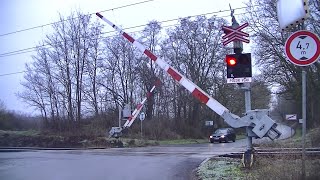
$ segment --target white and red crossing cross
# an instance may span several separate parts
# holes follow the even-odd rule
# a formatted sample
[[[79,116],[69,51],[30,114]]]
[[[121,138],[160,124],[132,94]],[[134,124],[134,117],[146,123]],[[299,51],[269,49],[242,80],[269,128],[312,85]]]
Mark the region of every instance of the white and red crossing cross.
[[[241,41],[247,43],[251,42],[247,39],[242,36],[249,37],[249,34],[242,31],[240,31],[249,25],[248,23],[244,23],[244,24],[234,29],[230,26],[222,26],[222,28],[226,34],[222,37],[223,41],[223,45],[225,46],[231,42],[234,41]]]

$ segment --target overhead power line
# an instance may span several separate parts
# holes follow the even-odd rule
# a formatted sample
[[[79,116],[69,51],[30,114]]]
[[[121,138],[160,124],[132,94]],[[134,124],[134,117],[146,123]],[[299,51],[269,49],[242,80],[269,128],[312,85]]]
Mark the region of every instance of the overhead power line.
[[[20,72],[15,72],[4,74],[0,74],[0,78],[2,76],[6,76],[18,74],[27,72],[29,71],[18,71]],[[30,51],[22,52],[15,54],[6,55],[6,56],[10,56],[20,54],[31,52],[36,50],[30,50],[32,51],[28,50]],[[176,25],[178,24],[174,24],[174,25],[163,26],[166,27],[171,27]],[[237,13],[239,14],[234,14],[237,15],[242,15],[247,13]],[[127,28],[127,29],[139,27],[140,26],[135,26],[133,27]],[[226,17],[230,15],[225,15],[227,16],[220,16],[220,18],[222,17]],[[108,36],[106,37],[101,37],[104,38],[110,37],[112,36]],[[102,60],[107,58],[101,58],[103,59],[99,59]],[[43,47],[47,45],[42,45],[44,46],[40,46]],[[134,31],[137,32],[141,32],[139,31]],[[130,32],[133,33],[135,32]],[[1,55],[0,57],[2,57]]]
[[[28,53],[36,50],[37,47],[44,47],[48,45],[46,44],[44,45],[31,47],[23,49],[12,51],[0,54],[0,58],[10,56],[26,53]],[[220,10],[218,11],[217,11],[206,13],[190,16],[185,17],[181,17],[184,18],[190,17],[203,16],[212,14],[216,14],[226,12],[231,10]],[[131,27],[124,28],[122,29],[127,30],[142,27],[146,26],[148,24],[142,24],[144,25],[131,26]],[[182,18],[174,18],[176,19],[171,19],[158,22],[161,23],[167,23],[172,21],[176,21]],[[245,7],[242,7],[238,8],[233,9],[236,10],[247,8]],[[104,32],[103,34],[111,33],[115,31],[107,31],[109,32]],[[237,15],[242,15],[247,13],[240,13],[238,14],[234,14]],[[219,17],[226,17],[230,15],[225,15],[227,16],[216,16]],[[101,37],[103,38],[112,37],[110,36],[104,36],[106,37]]]
[[[0,74],[0,77],[5,76],[13,75],[27,72],[28,71],[20,71],[18,72],[8,73],[4,74]]]
[[[68,19],[59,21],[46,24],[41,25],[28,28],[15,31],[6,33],[0,35],[0,37],[9,35],[18,33],[31,30],[39,28],[42,28],[46,26],[52,25],[56,23],[60,23],[71,19],[75,19],[80,18],[79,16],[77,17]],[[148,1],[144,1],[130,4],[117,7],[101,11],[99,12],[104,12],[114,10],[128,7],[136,5],[145,3],[150,2],[155,0],[146,0]],[[96,13],[91,13],[89,14],[85,14],[88,15],[92,15]]]

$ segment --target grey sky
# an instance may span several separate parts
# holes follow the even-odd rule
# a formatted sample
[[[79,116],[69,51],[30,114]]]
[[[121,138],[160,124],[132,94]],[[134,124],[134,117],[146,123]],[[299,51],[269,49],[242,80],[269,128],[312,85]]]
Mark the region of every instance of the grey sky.
[[[8,75],[3,76],[6,74],[20,72],[25,70],[25,63],[32,61],[31,55],[35,53],[34,51],[11,56],[5,55],[5,53],[35,47],[44,37],[51,30],[51,26],[45,26],[26,31],[7,35],[3,34],[33,27],[47,24],[58,21],[60,12],[63,16],[68,16],[73,10],[80,10],[84,13],[93,13],[122,6],[144,1],[146,0],[53,0],[0,0],[0,22],[1,26],[0,31],[0,100],[5,103],[7,109],[16,111],[32,113],[33,109],[19,100],[15,95],[18,91],[22,91],[22,87],[20,83],[23,79],[23,73]],[[212,12],[229,9],[229,2],[235,8],[243,7],[244,0],[156,0],[137,5],[109,11],[101,13],[106,17],[123,28],[146,24],[152,20],[162,21]],[[229,12],[215,14],[218,16],[225,16],[231,14]],[[241,10],[236,10],[235,14],[243,12]],[[106,30],[111,32],[111,28]],[[169,24],[162,24],[163,26]]]

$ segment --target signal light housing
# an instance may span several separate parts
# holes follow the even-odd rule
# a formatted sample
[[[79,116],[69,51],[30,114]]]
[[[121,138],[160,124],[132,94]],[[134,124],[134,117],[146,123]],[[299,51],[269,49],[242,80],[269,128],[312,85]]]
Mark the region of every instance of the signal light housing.
[[[252,72],[251,57],[251,53],[247,53],[243,54],[232,54],[226,55],[226,59],[225,59],[227,66],[227,78],[243,78],[252,77]]]

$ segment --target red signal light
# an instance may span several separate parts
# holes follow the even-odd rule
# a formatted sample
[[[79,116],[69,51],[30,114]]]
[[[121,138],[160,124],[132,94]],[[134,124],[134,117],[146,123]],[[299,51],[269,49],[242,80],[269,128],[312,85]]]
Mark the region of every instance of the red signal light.
[[[228,64],[232,66],[236,64],[236,60],[234,59],[229,59],[228,62]]]
[[[226,55],[225,59],[227,71],[227,78],[237,78],[252,77],[252,70],[251,59],[251,55],[250,53],[247,53],[243,54],[230,54]]]
[[[230,66],[235,66],[237,63],[237,61],[235,57],[231,56],[227,56],[226,59],[227,65]]]

